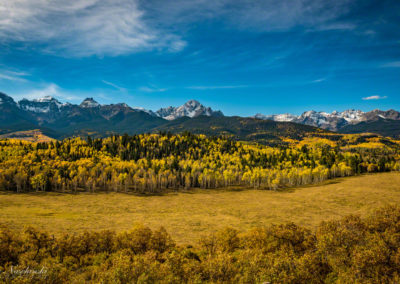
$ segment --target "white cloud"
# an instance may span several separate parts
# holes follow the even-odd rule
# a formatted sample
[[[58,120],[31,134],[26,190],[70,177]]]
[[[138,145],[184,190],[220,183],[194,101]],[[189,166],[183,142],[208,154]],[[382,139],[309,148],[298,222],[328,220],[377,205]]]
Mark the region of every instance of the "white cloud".
[[[277,31],[288,30],[299,26],[313,30],[352,29],[357,28],[353,23],[339,21],[340,17],[349,12],[352,7],[352,0],[339,0],[335,1],[317,0],[310,1],[300,0],[266,0],[262,1],[242,0],[190,0],[176,0],[172,1],[158,0],[44,0],[0,0],[0,42],[21,42],[31,44],[35,47],[54,54],[78,57],[96,55],[100,56],[109,55],[114,56],[136,52],[154,50],[162,50],[170,52],[178,52],[185,48],[187,42],[181,38],[192,28],[202,21],[217,20],[219,24],[239,29],[249,29],[253,31]]]
[[[364,97],[361,99],[366,100],[378,100],[385,99],[388,97],[386,96],[372,95],[374,96]]]
[[[297,26],[310,27],[322,30],[346,30],[355,28],[354,23],[344,22],[340,22],[339,17],[349,12],[352,7],[353,0],[339,0],[335,1],[317,0],[308,1],[302,0],[265,0],[261,1],[245,0],[190,0],[192,1],[183,0],[167,1],[163,0],[143,1],[141,3],[146,8],[152,11],[154,19],[162,19],[162,23],[176,23],[181,24],[197,22],[206,19],[213,19],[224,20],[223,24],[242,29],[248,29],[266,31],[287,30]]]
[[[327,80],[326,78],[321,78],[319,79],[314,80],[310,83],[318,83],[323,82]]]
[[[400,68],[400,61],[392,61],[394,62],[390,62],[382,65],[382,67],[386,67],[391,68],[391,67],[396,68]]]
[[[356,25],[351,23],[342,23],[338,22],[340,23],[326,24],[321,24],[318,28],[317,26],[317,30],[322,31],[340,30],[354,30],[356,27]]]
[[[23,77],[30,75],[28,73],[15,71],[5,70],[0,70],[0,80],[16,81],[20,82],[24,82],[28,81]]]
[[[17,100],[20,100],[24,98],[31,100],[34,99],[42,98],[46,96],[50,96],[55,98],[63,102],[74,100],[78,100],[82,99],[82,98],[72,94],[63,90],[57,85],[53,83],[50,83],[42,88],[29,90],[23,93],[17,94],[13,97]]]
[[[0,80],[4,79],[2,80],[17,81],[24,81],[26,80],[17,76],[8,75],[3,73],[0,73]]]
[[[143,20],[144,13],[138,6],[137,0],[76,0],[72,1],[60,0],[0,0],[0,41],[16,41],[32,43],[37,43],[49,52],[71,56],[112,55],[128,54],[133,52],[156,49],[163,49],[173,51],[178,51],[184,48],[186,43],[175,35],[153,28]]]
[[[168,90],[165,88],[158,88],[152,87],[142,86],[144,87],[140,87],[139,90],[143,92],[153,93],[154,92],[164,92]]]
[[[111,82],[104,80],[102,80],[103,83],[112,87],[120,91],[126,91],[126,88],[121,87]]]
[[[187,89],[200,90],[204,90],[221,89],[228,89],[245,88],[249,86],[245,85],[227,85],[225,86],[191,86],[185,88]]]

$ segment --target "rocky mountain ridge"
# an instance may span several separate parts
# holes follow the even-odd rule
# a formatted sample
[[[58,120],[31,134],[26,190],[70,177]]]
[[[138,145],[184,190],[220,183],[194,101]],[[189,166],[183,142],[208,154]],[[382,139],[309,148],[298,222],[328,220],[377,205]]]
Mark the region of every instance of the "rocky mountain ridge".
[[[278,121],[293,122],[317,127],[328,130],[337,131],[348,125],[354,125],[362,122],[373,121],[381,119],[400,120],[400,112],[393,110],[384,111],[376,109],[368,112],[364,112],[360,110],[349,109],[341,112],[335,111],[331,113],[323,112],[318,112],[313,110],[305,112],[298,116],[291,114],[268,115],[256,114],[254,118]]]
[[[91,135],[104,136],[116,133],[128,133],[132,134],[156,131],[172,131],[176,132],[190,130],[196,133],[209,133],[213,123],[219,130],[212,133],[239,133],[249,135],[258,131],[265,120],[277,122],[280,126],[289,123],[300,129],[300,125],[316,127],[326,130],[350,133],[371,132],[383,135],[396,137],[400,135],[400,112],[393,110],[383,111],[379,109],[367,112],[352,109],[340,112],[335,111],[331,113],[313,111],[307,111],[299,115],[288,114],[270,115],[257,114],[253,117],[239,120],[234,117],[225,116],[221,111],[215,111],[194,100],[190,100],[181,106],[177,107],[172,106],[153,111],[137,107],[131,107],[124,103],[101,105],[92,98],[87,98],[80,104],[63,103],[52,97],[48,96],[33,100],[23,99],[16,103],[12,97],[0,92],[0,134],[35,129],[43,129],[50,136],[56,138],[68,137],[75,135]],[[231,129],[234,124],[235,130]]]
[[[179,107],[174,107],[170,106],[166,108],[162,108],[155,112],[155,116],[156,115],[163,118],[168,120],[172,120],[183,117],[191,117],[189,118],[197,117],[202,115],[207,116],[224,116],[221,111],[213,111],[210,107],[206,107],[197,101],[195,100],[190,100]]]

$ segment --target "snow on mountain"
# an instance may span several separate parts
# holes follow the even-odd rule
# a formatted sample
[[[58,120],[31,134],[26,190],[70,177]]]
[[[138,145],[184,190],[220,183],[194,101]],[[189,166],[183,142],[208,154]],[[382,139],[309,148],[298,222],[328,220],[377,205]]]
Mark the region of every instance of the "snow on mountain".
[[[361,121],[363,116],[365,113],[360,110],[359,110],[349,109],[351,110],[346,110],[342,112],[333,112],[332,115],[336,115],[339,117],[343,118],[347,121],[352,122],[357,121]]]
[[[268,119],[276,121],[282,121],[299,123],[309,125],[326,129],[331,130],[337,130],[345,125],[357,123],[363,121],[365,118],[366,113],[359,110],[350,109],[342,112],[335,111],[331,113],[323,112],[319,112],[312,110],[304,112],[299,116],[288,114],[269,115],[257,114],[253,117],[261,119]]]
[[[259,113],[254,116],[254,118],[255,118],[267,120],[272,120],[280,122],[290,122],[298,118],[298,116],[287,113],[286,114],[270,115],[264,115]]]
[[[309,125],[316,126],[320,127],[326,124],[329,124],[329,119],[332,115],[325,112],[317,112],[313,110],[312,111],[308,111],[303,113],[297,120],[301,123]]]
[[[159,110],[155,112],[157,116],[164,118],[172,116],[174,112],[175,112],[177,108],[175,107],[170,106],[168,107],[159,109]]]
[[[51,96],[44,96],[46,97],[35,99],[33,99],[34,102],[38,102],[47,103],[52,102],[52,101],[60,103],[53,97]]]
[[[18,102],[18,105],[22,110],[29,111],[37,113],[47,113],[53,111],[59,111],[60,108],[65,105],[53,97],[49,96],[45,96],[45,97],[32,100],[24,99]]]
[[[98,107],[101,105],[92,98],[86,98],[80,105],[80,107],[85,108],[93,108]]]
[[[137,111],[140,111],[145,112],[153,116],[158,116],[156,113],[151,110],[146,109],[142,107],[133,107],[131,108]]]
[[[65,115],[76,114],[81,112],[85,114],[85,109],[95,108],[99,111],[99,115],[107,119],[112,117],[121,113],[127,113],[131,111],[141,111],[155,117],[160,117],[168,120],[172,120],[183,117],[187,117],[191,118],[201,116],[223,116],[222,111],[215,111],[210,108],[203,105],[195,100],[191,100],[178,107],[170,107],[162,108],[155,112],[139,107],[130,107],[125,103],[106,105],[101,105],[92,98],[87,98],[79,105],[75,105],[68,103],[62,103],[53,97],[49,96],[33,100],[23,99],[17,103],[10,97],[0,92],[0,104],[1,108],[17,107],[22,111],[27,111],[36,116],[41,121],[54,121]],[[341,112],[335,111],[331,113],[311,110],[304,112],[300,115],[294,115],[289,113],[272,115],[256,114],[254,118],[284,122],[291,122],[309,125],[329,130],[336,131],[347,125],[357,124],[361,122],[368,122],[383,119],[396,120],[400,120],[400,113],[392,109],[384,111],[378,109],[367,112],[353,109],[349,109]]]
[[[191,118],[203,115],[208,116],[223,116],[223,113],[220,111],[213,111],[210,107],[206,107],[197,101],[195,100],[190,100],[181,106],[177,107],[173,107],[171,106],[166,108],[162,108],[156,111],[156,115],[163,118],[168,120],[172,120],[183,117],[189,117]]]
[[[400,114],[399,112],[392,109],[385,111],[379,110],[378,108],[367,113],[363,116],[363,120],[370,120],[375,118],[378,117],[385,119],[400,120]]]

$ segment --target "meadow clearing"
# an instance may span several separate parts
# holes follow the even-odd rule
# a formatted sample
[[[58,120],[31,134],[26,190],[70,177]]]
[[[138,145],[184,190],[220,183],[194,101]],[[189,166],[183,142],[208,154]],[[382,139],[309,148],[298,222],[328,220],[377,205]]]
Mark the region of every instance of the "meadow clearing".
[[[26,193],[18,194],[7,192],[0,192],[0,222],[18,230],[28,225],[56,234],[63,232],[82,232],[86,230],[98,230],[109,229],[119,231],[129,230],[135,223],[141,223],[153,229],[163,226],[177,242],[183,244],[196,242],[201,236],[228,226],[243,231],[258,226],[291,222],[313,229],[323,220],[336,219],[349,214],[369,215],[374,209],[389,204],[400,204],[400,172],[389,173],[373,174],[331,180],[324,184],[277,191],[246,189],[198,190],[155,196],[142,196],[120,193],[89,193],[67,194],[50,192],[46,193]]]

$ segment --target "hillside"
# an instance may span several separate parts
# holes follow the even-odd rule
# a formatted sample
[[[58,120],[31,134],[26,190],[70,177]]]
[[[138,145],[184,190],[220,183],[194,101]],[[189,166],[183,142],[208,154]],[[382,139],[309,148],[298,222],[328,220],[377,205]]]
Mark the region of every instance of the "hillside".
[[[39,129],[48,136],[59,139],[76,136],[106,137],[113,134],[134,134],[156,132],[162,131],[176,133],[181,133],[187,131],[197,134],[216,135],[226,135],[238,140],[257,141],[263,143],[280,143],[282,137],[297,139],[313,132],[325,132],[314,127],[288,122],[279,122],[250,118],[223,116],[222,112],[213,110],[200,104],[199,102],[192,100],[178,108],[172,107],[160,110],[156,113],[142,109],[132,108],[123,103],[106,105],[99,104],[92,98],[87,98],[79,105],[61,102],[51,97],[46,97],[32,101],[24,99],[17,103],[10,97],[1,92],[0,117],[0,134]]]
[[[309,125],[332,131],[339,131],[344,128],[349,127],[350,130],[353,125],[356,130],[359,123],[366,122],[367,124],[364,128],[369,133],[369,123],[384,119],[390,121],[400,121],[400,113],[397,111],[392,109],[385,111],[377,109],[368,112],[364,112],[360,110],[349,109],[342,112],[335,111],[331,113],[324,112],[308,111],[304,112],[299,116],[291,114],[268,115],[256,114],[254,117],[262,119],[266,119],[270,120],[292,122]]]
[[[37,130],[19,131],[0,135],[0,139],[14,139],[23,140],[31,142],[48,142],[53,140],[54,139],[44,134],[40,129],[35,129]]]
[[[56,138],[64,138],[72,136],[80,136],[85,137],[89,135],[93,137],[105,137],[114,134],[122,134],[126,133],[131,135],[134,134],[145,133],[158,126],[164,124],[166,120],[153,116],[141,111],[136,111],[129,109],[119,109],[115,114],[107,119],[98,114],[98,110],[93,110],[83,113],[79,113],[80,117],[76,117],[76,115],[69,115],[53,123],[46,123],[45,126],[52,129],[57,129],[58,137]]]
[[[187,131],[196,134],[215,135],[223,135],[232,137],[237,140],[256,141],[260,143],[270,142],[269,143],[282,141],[281,137],[289,137],[295,139],[299,139],[306,136],[308,134],[317,132],[322,133],[328,132],[315,127],[287,122],[277,122],[269,120],[264,120],[253,118],[245,118],[236,116],[232,117],[213,117],[202,116],[191,119],[187,118],[176,119],[154,129],[153,132],[160,131],[165,131],[175,133],[181,133]]]
[[[0,134],[8,133],[17,131],[22,130],[29,130],[38,128],[40,126],[36,122],[32,114],[20,109],[13,99],[5,94],[0,92]]]
[[[164,131],[175,133],[181,133],[187,131],[197,134],[216,135],[226,135],[238,140],[255,141],[266,144],[280,143],[283,138],[299,139],[312,132],[327,133],[338,130],[343,133],[354,133],[369,132],[376,133],[386,136],[397,137],[400,133],[400,113],[394,110],[383,111],[377,110],[366,112],[351,110],[330,113],[310,111],[305,112],[300,116],[287,114],[277,115],[263,115],[259,114],[252,118],[233,116],[224,116],[221,111],[215,111],[195,100],[191,100],[180,106],[163,108],[155,112],[138,107],[131,107],[124,103],[101,105],[92,98],[87,98],[80,104],[63,103],[50,96],[32,100],[25,99],[15,102],[13,98],[0,92],[0,134],[39,129],[49,137],[60,139],[73,136],[81,136],[104,137],[114,134],[134,134]]]
[[[354,125],[348,125],[342,128],[339,132],[344,133],[363,133],[367,132],[374,133],[384,136],[391,137],[400,137],[400,120],[382,119],[378,119],[378,120],[362,122]]]
[[[229,186],[241,186],[275,190],[279,188],[284,188],[320,182],[332,178],[373,172],[396,171],[400,169],[400,148],[399,141],[374,136],[342,135],[337,141],[314,137],[307,137],[299,141],[293,139],[277,147],[271,147],[253,143],[238,142],[224,137],[208,137],[204,135],[160,133],[152,134],[113,136],[103,139],[93,139],[88,137],[87,141],[77,138],[45,143],[35,143],[18,141],[0,140],[0,189],[19,192],[24,191],[111,191],[133,192],[151,194],[193,188],[219,188]]]

